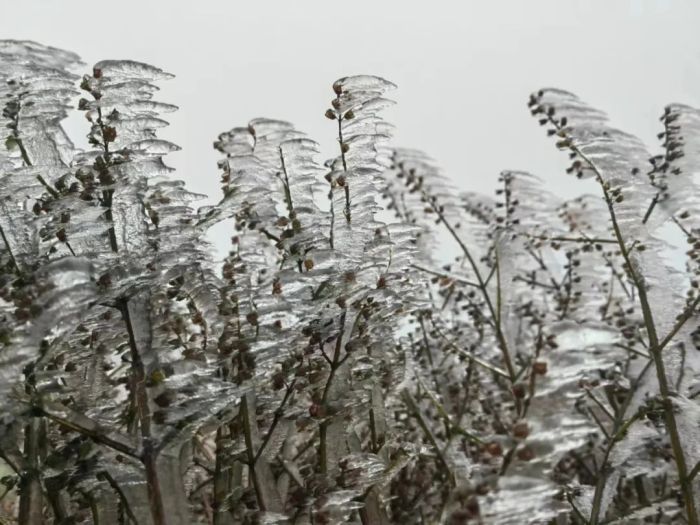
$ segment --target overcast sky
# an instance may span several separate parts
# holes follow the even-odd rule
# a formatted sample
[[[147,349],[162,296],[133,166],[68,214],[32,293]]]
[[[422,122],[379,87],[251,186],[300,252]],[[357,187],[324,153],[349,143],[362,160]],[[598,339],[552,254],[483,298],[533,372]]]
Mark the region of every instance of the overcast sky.
[[[550,181],[555,190],[570,195],[580,187],[562,172],[563,160],[526,110],[528,93],[546,85],[565,88],[610,114],[616,125],[638,135],[655,147],[660,113],[669,101],[700,105],[700,0],[513,0],[391,1],[369,0],[200,1],[68,0],[0,0],[0,35],[4,38],[29,39],[78,52],[88,66],[101,59],[129,58],[154,64],[178,76],[162,86],[161,99],[181,106],[164,136],[184,147],[167,160],[195,190],[219,197],[217,156],[210,145],[218,133],[259,116],[287,119],[319,141],[329,155],[333,153],[334,127],[323,115],[333,95],[330,85],[337,77],[362,73],[378,74],[399,85],[393,97],[399,103],[388,116],[397,127],[395,144],[426,150],[461,188],[491,192],[500,169],[528,170]],[[73,134],[84,135],[88,127],[76,118],[68,127]]]

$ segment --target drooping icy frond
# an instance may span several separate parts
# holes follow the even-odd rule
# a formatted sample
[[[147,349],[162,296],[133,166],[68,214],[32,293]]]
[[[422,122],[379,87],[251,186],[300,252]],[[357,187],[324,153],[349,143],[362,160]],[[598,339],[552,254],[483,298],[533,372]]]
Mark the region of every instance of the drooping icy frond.
[[[37,216],[42,206],[41,196],[47,192],[55,193],[52,185],[65,170],[73,155],[73,146],[59,123],[67,114],[69,100],[75,95],[75,75],[68,70],[80,62],[78,57],[72,53],[30,42],[3,39],[0,43],[0,96],[2,100],[2,113],[0,123],[3,133],[0,149],[0,167],[4,181],[0,195],[2,211],[0,215],[0,230],[3,236],[3,249],[8,251],[20,267],[33,263],[41,254],[39,243],[41,220]],[[28,223],[32,223],[32,227],[24,227]]]
[[[80,63],[80,58],[75,53],[35,42],[23,40],[14,40],[9,39],[1,41],[0,48],[0,55],[3,61],[15,64],[30,65],[35,65],[48,68],[65,69],[72,67]]]
[[[543,297],[548,290],[538,287],[533,289],[532,282],[540,282],[551,283],[553,278],[559,275],[561,264],[551,252],[540,250],[536,240],[547,230],[553,226],[559,199],[546,190],[541,180],[526,172],[506,171],[501,173],[499,180],[502,186],[495,191],[499,198],[495,205],[495,217],[491,224],[490,238],[494,240],[494,262],[497,266],[497,278],[492,288],[494,292],[499,294],[503,310],[501,316],[512,345],[516,344],[519,320],[522,314],[517,308],[527,301],[534,312],[545,312],[549,309],[548,298]]]
[[[587,105],[574,95],[566,91],[554,89],[545,89],[533,95],[530,102],[533,114],[540,118],[540,122],[554,131],[559,140],[557,146],[566,150],[571,150],[573,159],[572,170],[579,177],[597,177],[602,184],[608,184],[609,190],[624,196],[617,204],[616,209],[620,225],[634,235],[641,226],[645,211],[653,195],[653,191],[643,174],[651,156],[642,142],[636,137],[610,126],[605,114]]]
[[[572,302],[570,311],[580,322],[612,319],[615,310],[629,308],[625,304],[631,298],[621,301],[618,293],[628,289],[627,277],[620,269],[622,261],[608,227],[600,222],[600,217],[606,213],[605,203],[598,197],[591,195],[585,195],[562,203],[557,212],[561,225],[561,230],[557,231],[556,226],[546,238],[561,252],[570,253],[567,271],[571,297],[576,299]],[[581,264],[584,259],[587,264]]]
[[[500,200],[497,205],[501,212],[501,220],[497,220],[504,228],[515,232],[522,231],[530,236],[538,235],[538,229],[545,227],[550,219],[556,208],[560,203],[560,199],[546,189],[544,181],[530,173],[517,171],[503,171],[500,176],[499,181],[503,187],[497,189],[496,194],[500,196]]]
[[[226,154],[226,158],[219,161],[219,166],[224,172],[222,178],[224,197],[217,207],[200,210],[206,223],[213,223],[233,216],[242,227],[260,228],[264,229],[274,222],[277,212],[272,196],[275,184],[275,167],[279,162],[279,141],[277,147],[268,145],[270,137],[266,136],[275,125],[282,130],[290,131],[289,123],[262,119],[263,128],[260,132],[260,150],[266,153],[266,158],[262,158],[254,151],[257,145],[257,140],[252,123],[248,128],[239,127],[219,135],[219,140],[213,144],[215,148]],[[270,161],[270,149],[277,152]]]
[[[331,231],[333,243],[344,244],[350,264],[357,264],[360,256],[347,249],[354,246],[360,247],[370,240],[377,225],[374,218],[379,206],[374,197],[375,190],[381,185],[380,174],[388,166],[391,150],[387,148],[386,143],[390,136],[391,127],[378,115],[390,102],[382,97],[385,92],[396,87],[391,83],[378,77],[365,76],[339,78],[332,86],[337,96],[332,102],[333,109],[328,110],[327,115],[338,123],[337,135],[341,154],[326,163],[332,171],[328,176],[331,184],[330,198],[333,216]]]
[[[625,243],[630,262],[636,266],[638,275],[642,276],[650,297],[650,304],[658,324],[657,329],[662,333],[669,331],[673,323],[673,316],[668,313],[678,310],[681,304],[684,284],[679,272],[668,266],[661,255],[668,244],[654,235],[645,219],[655,195],[654,188],[641,173],[651,156],[638,138],[608,126],[607,117],[601,112],[592,109],[573,95],[562,90],[546,89],[532,95],[529,103],[532,113],[559,138],[557,146],[570,152],[573,163],[570,170],[580,177],[593,176],[602,186],[611,216],[611,233]]]
[[[650,180],[657,192],[647,212],[651,225],[661,225],[672,219],[682,230],[691,249],[687,252],[688,258],[686,262],[687,270],[692,273],[694,281],[700,273],[700,259],[697,254],[697,240],[700,236],[700,222],[697,211],[700,204],[699,174],[697,164],[700,153],[700,110],[679,103],[667,106],[661,119],[664,125],[664,131],[659,134],[664,150],[663,154],[652,159],[652,169],[649,175]]]
[[[176,194],[163,178],[170,170],[163,162],[163,155],[180,148],[158,138],[156,132],[168,123],[158,117],[160,112],[177,108],[152,101],[157,88],[152,82],[173,77],[154,67],[131,61],[103,61],[94,66],[92,75],[84,75],[80,88],[92,97],[91,101],[81,99],[79,106],[92,124],[89,140],[95,149],[85,153],[75,161],[79,168],[76,176],[84,189],[86,199],[97,203],[104,213],[103,219],[107,224],[108,249],[114,257],[124,259],[120,265],[129,272],[128,253],[146,249],[159,253],[160,262],[165,262],[177,248],[166,245],[171,237],[169,230],[176,222],[193,236],[192,211],[187,205],[198,196],[181,188]],[[191,244],[183,244],[181,239],[178,247],[180,260],[187,257],[186,247]],[[127,278],[121,285],[127,285],[131,281]],[[163,231],[157,230],[162,223]]]
[[[444,208],[443,213],[459,227],[459,214],[460,204],[458,194],[436,167],[431,159],[421,151],[397,148],[392,152],[392,163],[383,174],[384,187],[383,196],[387,210],[403,223],[416,226],[416,248],[419,257],[425,258],[427,263],[432,263],[437,254],[435,249],[437,245],[435,215],[426,195],[438,197]]]
[[[27,41],[1,40],[0,45],[0,94],[3,106],[0,122],[7,135],[2,137],[6,149],[0,157],[4,165],[11,157],[15,166],[28,162],[45,170],[44,177],[51,183],[60,172],[60,168],[70,162],[72,155],[72,144],[60,125],[60,121],[66,116],[69,102],[75,94],[75,75],[69,71],[80,63],[78,56],[69,52]]]
[[[648,175],[652,184],[657,191],[652,203],[659,207],[648,210],[648,221],[654,225],[661,225],[672,216],[682,220],[688,229],[697,229],[698,220],[694,211],[698,205],[698,176],[696,162],[700,148],[700,112],[695,108],[680,104],[673,104],[666,107],[661,119],[665,129],[659,134],[664,150],[663,154],[651,159],[652,168]]]

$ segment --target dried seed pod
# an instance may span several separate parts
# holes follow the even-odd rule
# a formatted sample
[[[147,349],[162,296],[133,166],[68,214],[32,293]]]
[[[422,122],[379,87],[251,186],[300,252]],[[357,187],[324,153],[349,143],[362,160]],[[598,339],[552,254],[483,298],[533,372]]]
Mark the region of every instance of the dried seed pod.
[[[516,453],[517,458],[523,461],[530,461],[536,457],[534,450],[529,445],[525,445],[519,449]]]
[[[547,362],[541,361],[537,361],[533,364],[532,368],[533,372],[537,375],[546,375],[548,368]]]
[[[520,439],[525,439],[529,434],[529,424],[525,421],[519,421],[513,425],[512,433],[515,438]]]
[[[484,450],[491,456],[498,457],[502,456],[503,452],[503,447],[497,442],[493,441],[488,443],[484,446]]]

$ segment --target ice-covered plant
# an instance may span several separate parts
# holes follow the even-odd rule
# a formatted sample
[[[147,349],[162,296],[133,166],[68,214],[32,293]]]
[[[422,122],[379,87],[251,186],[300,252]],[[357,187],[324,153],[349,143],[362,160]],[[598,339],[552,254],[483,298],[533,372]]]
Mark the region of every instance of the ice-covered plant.
[[[218,204],[195,207],[202,196],[189,191],[162,159],[179,147],[157,136],[173,106],[156,100],[157,84],[172,77],[158,68],[127,60],[99,62],[82,78],[73,73],[83,65],[74,54],[30,42],[0,41],[0,90],[4,136],[0,156],[0,453],[3,464],[2,512],[22,524],[361,523],[686,523],[697,524],[700,418],[698,372],[698,198],[695,177],[700,141],[700,112],[674,104],[663,113],[662,152],[653,157],[639,140],[610,127],[604,115],[563,90],[544,90],[532,95],[528,107],[571,159],[570,174],[595,179],[601,192],[566,201],[549,192],[541,179],[520,171],[501,172],[495,198],[457,191],[424,153],[390,146],[391,126],[381,117],[392,83],[366,74],[336,80],[327,117],[339,149],[332,158],[320,164],[318,144],[287,122],[259,118],[217,136],[222,195]],[[60,124],[72,106],[86,115],[89,150],[75,148]],[[205,237],[209,228],[223,221],[231,228],[231,249],[222,262],[214,261]],[[675,229],[690,243],[684,269],[668,259],[676,253],[666,240]]]

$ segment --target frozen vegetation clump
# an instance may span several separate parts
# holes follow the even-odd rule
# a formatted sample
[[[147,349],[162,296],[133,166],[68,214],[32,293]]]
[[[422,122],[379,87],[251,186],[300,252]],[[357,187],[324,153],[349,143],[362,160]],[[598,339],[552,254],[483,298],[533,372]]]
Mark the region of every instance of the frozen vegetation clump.
[[[217,135],[222,195],[217,205],[206,206],[173,175],[163,157],[180,148],[158,136],[174,106],[157,100],[158,84],[172,76],[155,67],[127,60],[99,62],[83,77],[74,73],[84,67],[75,54],[34,43],[0,40],[0,402],[1,520],[25,525],[355,524],[576,524],[699,523],[700,487],[700,214],[700,111],[675,103],[663,110],[658,151],[651,154],[639,139],[611,127],[605,116],[568,92],[549,88],[530,95],[529,110],[570,159],[570,176],[593,179],[600,192],[566,201],[551,193],[539,178],[525,172],[503,171],[495,197],[456,191],[425,154],[391,146],[391,126],[381,118],[394,84],[372,75],[337,79],[326,115],[338,145],[337,155],[321,164],[317,143],[287,122],[260,118]],[[214,262],[205,233],[221,221],[230,226],[232,244],[223,264]],[[60,122],[75,109],[85,115],[89,149],[76,149]],[[669,266],[672,231],[688,241],[684,259]]]

